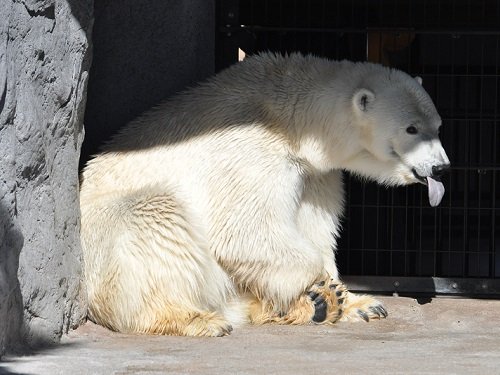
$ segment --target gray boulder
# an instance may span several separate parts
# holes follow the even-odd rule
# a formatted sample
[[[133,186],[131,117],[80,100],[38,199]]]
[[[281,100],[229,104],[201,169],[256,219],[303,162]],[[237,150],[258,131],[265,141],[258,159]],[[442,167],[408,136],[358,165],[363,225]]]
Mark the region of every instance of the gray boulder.
[[[85,291],[81,282],[82,267],[79,233],[78,182],[78,164],[83,134],[83,120],[88,73],[90,65],[90,51],[89,40],[92,24],[93,0],[0,0],[0,260],[0,356],[6,347],[17,348],[31,347],[57,341],[63,333],[83,320],[86,312]]]

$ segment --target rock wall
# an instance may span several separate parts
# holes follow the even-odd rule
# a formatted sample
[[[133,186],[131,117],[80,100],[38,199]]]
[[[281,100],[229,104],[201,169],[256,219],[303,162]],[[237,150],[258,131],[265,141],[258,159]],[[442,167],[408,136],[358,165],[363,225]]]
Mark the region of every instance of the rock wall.
[[[93,0],[0,0],[0,250],[0,354],[8,347],[26,348],[57,341],[62,334],[83,320],[86,311],[85,292],[81,283],[81,251],[79,237],[78,178],[78,164],[83,134],[83,117],[90,58],[89,38],[92,24]]]
[[[94,5],[92,0],[0,0],[0,356],[6,348],[21,349],[57,342],[62,334],[83,321],[86,311],[85,291],[82,282],[82,257],[79,238],[78,165],[84,132],[83,119],[86,107],[85,126],[88,137],[84,159],[121,126],[162,99],[212,74],[214,69],[215,0],[155,0],[147,2],[101,0]],[[91,57],[90,40],[95,11],[95,31],[91,37],[95,42],[95,55],[87,96],[87,86]]]

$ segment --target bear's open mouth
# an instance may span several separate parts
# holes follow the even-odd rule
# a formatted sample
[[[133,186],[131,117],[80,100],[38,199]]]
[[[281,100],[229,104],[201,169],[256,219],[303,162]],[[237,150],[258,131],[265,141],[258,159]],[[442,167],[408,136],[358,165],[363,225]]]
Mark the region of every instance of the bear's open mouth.
[[[417,172],[415,168],[412,168],[412,172],[415,177],[421,183],[425,185],[429,184],[427,182],[427,181],[426,177],[420,176]]]

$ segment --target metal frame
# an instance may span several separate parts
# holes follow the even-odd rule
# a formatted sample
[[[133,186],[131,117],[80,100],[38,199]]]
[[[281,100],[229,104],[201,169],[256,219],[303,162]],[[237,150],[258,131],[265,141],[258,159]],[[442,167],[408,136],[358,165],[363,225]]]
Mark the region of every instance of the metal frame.
[[[413,294],[436,295],[442,294],[447,295],[485,297],[496,297],[500,295],[500,280],[496,279],[454,278],[428,277],[398,277],[376,276],[346,276],[342,278],[351,291],[360,292],[368,292],[398,294]]]

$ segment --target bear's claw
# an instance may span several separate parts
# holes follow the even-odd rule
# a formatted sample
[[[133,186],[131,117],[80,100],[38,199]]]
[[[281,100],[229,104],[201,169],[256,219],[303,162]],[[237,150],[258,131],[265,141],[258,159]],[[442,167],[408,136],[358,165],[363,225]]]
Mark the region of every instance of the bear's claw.
[[[364,321],[369,322],[369,318],[368,314],[367,314],[362,310],[358,309],[357,312],[357,313]]]
[[[342,321],[365,321],[367,322],[374,319],[385,319],[388,315],[387,311],[382,304],[371,296],[359,295],[348,293],[346,300],[344,303],[344,312],[342,316]]]
[[[385,308],[381,305],[376,305],[378,306],[373,306],[368,309],[375,315],[377,315],[381,318],[385,318],[389,315],[388,314]]]

